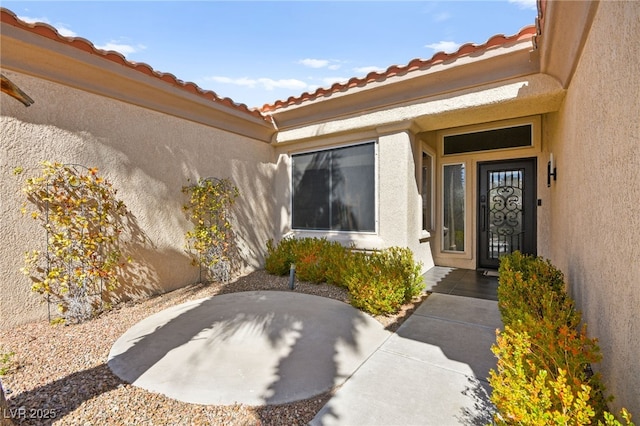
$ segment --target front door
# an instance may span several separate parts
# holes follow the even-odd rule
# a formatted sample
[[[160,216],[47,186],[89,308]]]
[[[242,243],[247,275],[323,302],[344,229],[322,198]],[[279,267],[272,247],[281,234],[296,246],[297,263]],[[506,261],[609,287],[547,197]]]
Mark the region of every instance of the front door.
[[[499,257],[517,250],[527,254],[536,255],[536,158],[530,159],[478,163],[478,234],[477,238],[478,250],[478,267],[496,269],[499,265]]]

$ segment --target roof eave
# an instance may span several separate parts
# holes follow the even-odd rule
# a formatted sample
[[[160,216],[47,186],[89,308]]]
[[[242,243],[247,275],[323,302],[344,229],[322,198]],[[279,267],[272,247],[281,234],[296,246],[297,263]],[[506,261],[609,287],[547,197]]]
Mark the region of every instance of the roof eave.
[[[226,99],[219,98],[212,92],[204,91],[192,83],[185,83],[176,79],[173,75],[157,73],[144,64],[133,64],[114,52],[96,52],[90,43],[78,39],[68,40],[61,37],[53,30],[43,25],[30,26],[16,20],[12,14],[3,9],[0,27],[2,68],[22,73],[92,93],[221,129],[269,143],[276,130],[271,122],[258,112],[249,110],[244,105],[230,105]],[[39,33],[46,30],[53,33],[48,36]]]
[[[270,112],[280,131],[293,128],[309,125],[315,122],[327,122],[415,103],[463,90],[534,74],[539,73],[539,62],[537,53],[533,49],[530,37],[473,54],[459,57],[427,66],[422,69],[413,70],[402,75],[386,76],[380,81],[368,82],[359,87],[353,87],[340,92],[331,93],[325,97],[307,101]]]
[[[386,128],[396,126],[416,133],[535,115],[556,111],[560,108],[566,92],[555,78],[538,73],[505,81],[459,90],[382,110],[365,112],[356,116],[346,116],[331,121],[317,122],[281,130],[275,135],[274,144],[280,146],[305,142],[340,135],[374,133]]]

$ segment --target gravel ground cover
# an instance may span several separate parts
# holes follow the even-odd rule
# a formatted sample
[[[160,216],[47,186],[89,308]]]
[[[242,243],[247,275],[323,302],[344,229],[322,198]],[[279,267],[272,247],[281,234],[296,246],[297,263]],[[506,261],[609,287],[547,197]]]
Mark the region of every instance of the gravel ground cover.
[[[225,285],[214,283],[204,285],[196,284],[140,301],[124,303],[90,321],[77,325],[51,325],[46,321],[29,324],[7,330],[0,330],[0,355],[13,352],[9,362],[4,366],[10,370],[2,379],[8,402],[8,408],[0,417],[12,417],[15,424],[34,425],[48,424],[67,425],[306,425],[327,401],[335,390],[310,399],[282,405],[258,406],[237,405],[221,406],[189,404],[132,386],[113,374],[106,363],[111,346],[128,328],[146,317],[169,307],[188,301],[224,293],[258,290],[288,290],[288,277],[273,276],[259,270]],[[346,289],[331,285],[297,282],[295,291],[336,299],[348,303],[348,293]],[[421,297],[404,306],[396,315],[374,317],[389,330],[395,331],[425,298]]]

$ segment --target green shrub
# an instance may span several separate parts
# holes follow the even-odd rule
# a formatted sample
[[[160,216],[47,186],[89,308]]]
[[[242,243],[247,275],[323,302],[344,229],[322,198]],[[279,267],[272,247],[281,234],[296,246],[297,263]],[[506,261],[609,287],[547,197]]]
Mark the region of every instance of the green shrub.
[[[492,399],[498,410],[496,421],[500,424],[580,424],[590,423],[587,419],[607,420],[605,390],[599,374],[588,374],[589,366],[602,360],[597,340],[588,337],[586,324],[581,324],[581,313],[575,309],[573,300],[567,295],[562,274],[546,260],[538,257],[526,256],[516,252],[502,258],[499,273],[498,302],[505,330],[498,335],[497,343],[491,348],[498,358],[497,372],[491,371],[489,380],[493,390]]]
[[[623,424],[614,417],[614,415],[608,412],[604,412],[604,423],[598,420],[598,425],[613,426],[622,426]],[[632,420],[632,415],[625,408],[621,408],[620,416],[625,422],[624,424],[628,426],[635,426]]]
[[[296,273],[299,280],[309,282],[318,283],[327,281],[324,267],[327,263],[322,261],[322,257],[324,252],[324,248],[328,243],[327,239],[308,238],[298,239],[294,249],[294,256],[296,267]]]
[[[330,242],[325,240],[325,242],[322,247],[322,252],[320,258],[321,269],[323,272],[325,283],[346,287],[345,276],[348,271],[350,259],[353,255],[353,247],[347,248],[338,242]]]
[[[420,274],[421,265],[414,263],[412,252],[406,248],[393,247],[369,255],[361,253],[355,253],[350,263],[345,281],[348,288],[352,305],[372,314],[386,314],[397,312],[403,304],[408,302],[423,290],[422,276]]]
[[[351,261],[348,273],[345,280],[350,296],[350,302],[353,306],[373,314],[384,314],[397,311],[402,304],[404,299],[404,289],[402,284],[390,277],[384,270],[384,265],[381,265],[376,254],[368,255],[361,253],[355,253]]]
[[[536,351],[531,337],[525,332],[518,332],[506,326],[504,331],[497,336],[497,343],[491,349],[498,358],[497,373],[491,369],[489,378],[493,391],[491,397],[499,412],[494,421],[500,425],[522,424],[531,425],[546,425],[550,424],[567,425],[577,425],[590,424],[595,413],[589,403],[591,388],[583,383],[577,383],[567,379],[566,371],[560,368],[554,376],[546,369],[540,369],[532,359]]]
[[[501,260],[499,271],[498,304],[504,325],[510,325],[522,319],[524,314],[533,316],[534,320],[543,318],[548,315],[555,316],[560,308],[567,312],[573,311],[573,303],[567,296],[565,291],[563,274],[547,261],[542,258],[524,255],[519,252],[515,252],[507,256],[504,256]]]
[[[0,376],[6,375],[13,369],[14,363],[13,357],[15,356],[15,352],[10,351],[5,353],[3,348],[0,351]]]
[[[275,275],[285,275],[289,274],[291,263],[296,264],[296,275],[301,281],[316,282],[325,282],[338,285],[344,285],[343,278],[351,251],[337,242],[331,242],[323,238],[309,238],[284,238],[276,246],[272,240],[267,241],[267,256],[265,260],[265,268],[268,273]]]
[[[493,390],[491,400],[499,411],[494,419],[496,425],[579,425],[592,424],[596,418],[598,425],[623,426],[611,413],[604,410],[598,413],[601,402],[597,401],[598,395],[590,385],[570,377],[565,369],[559,368],[554,376],[548,369],[542,369],[534,362],[536,355],[540,353],[534,338],[524,331],[518,332],[506,325],[504,332],[497,333],[497,343],[492,347],[492,351],[498,358],[497,372],[491,369],[489,381]],[[623,408],[620,414],[627,426],[634,426],[631,414]]]
[[[294,245],[296,244],[296,240],[292,238],[284,238],[276,246],[271,239],[267,241],[267,256],[265,260],[265,270],[272,275],[280,275],[280,276],[288,274],[290,269],[291,264],[295,262],[294,249]]]
[[[396,312],[400,307],[422,291],[421,265],[414,263],[412,252],[408,249],[395,247],[376,252],[370,255],[354,252],[353,247],[347,248],[336,242],[330,242],[324,238],[303,238],[299,239],[285,238],[276,245],[271,239],[267,243],[267,257],[264,262],[266,271],[275,275],[285,275],[289,273],[291,264],[295,263],[297,276],[301,281],[316,282],[324,282],[349,288],[352,305],[373,314]]]

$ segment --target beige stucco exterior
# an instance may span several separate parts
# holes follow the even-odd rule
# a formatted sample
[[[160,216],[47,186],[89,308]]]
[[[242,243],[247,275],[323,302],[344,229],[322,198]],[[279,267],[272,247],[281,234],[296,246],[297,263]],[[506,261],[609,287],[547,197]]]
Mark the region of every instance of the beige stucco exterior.
[[[550,240],[545,254],[565,273],[571,294],[575,299],[592,336],[597,337],[604,356],[597,368],[602,372],[609,390],[616,398],[611,406],[617,409],[624,405],[636,416],[640,413],[640,316],[637,311],[640,304],[640,86],[637,79],[640,74],[640,8],[636,2],[602,2],[598,6],[561,110],[546,117],[544,123],[548,149],[556,156],[559,175],[551,190],[551,212],[549,222]]]
[[[191,225],[181,208],[186,199],[180,188],[203,177],[231,178],[242,194],[234,208],[244,271],[262,266],[264,241],[273,237],[274,200],[270,192],[275,168],[271,147],[267,143],[190,121],[7,70],[3,74],[27,90],[36,103],[29,108],[3,95],[0,127],[2,134],[1,158],[2,242],[0,246],[0,293],[0,328],[43,318],[47,311],[41,297],[30,293],[29,279],[20,272],[25,251],[44,246],[45,233],[31,218],[20,215],[20,206],[25,200],[21,190],[25,177],[39,174],[41,161],[47,160],[95,167],[110,181],[131,212],[133,241],[127,249],[133,260],[122,280],[129,296],[141,296],[170,290],[198,281],[198,268],[191,266],[185,247],[185,233]],[[25,169],[24,176],[13,176],[12,170],[19,166]]]
[[[266,240],[290,235],[326,237],[367,251],[397,245],[411,248],[425,270],[435,265],[475,269],[478,265],[476,239],[477,169],[480,162],[530,158],[537,159],[536,218],[537,253],[553,261],[567,276],[568,288],[589,327],[589,334],[599,339],[604,359],[598,366],[611,394],[617,396],[611,408],[625,406],[635,413],[640,413],[640,318],[635,311],[640,302],[640,90],[637,79],[640,74],[640,6],[635,2],[541,2],[541,33],[532,39],[519,39],[408,72],[404,72],[267,111],[260,117],[211,101],[160,80],[17,27],[2,25],[2,70],[37,102],[28,108],[2,95],[2,158],[0,273],[6,278],[0,282],[0,328],[40,318],[44,311],[19,269],[23,253],[42,237],[32,220],[19,215],[20,179],[10,175],[16,165],[32,170],[44,159],[98,166],[114,184],[134,215],[138,240],[132,247],[137,266],[128,275],[132,293],[166,291],[195,281],[198,273],[184,251],[184,234],[190,225],[181,210],[183,184],[203,176],[231,177],[242,193],[237,209],[238,231],[246,270],[262,267]],[[365,233],[291,230],[292,154],[349,145],[375,142],[376,231]],[[455,254],[442,249],[442,167],[463,162],[466,170],[465,250]],[[442,142],[447,134],[479,131],[522,124],[532,124],[532,146],[444,156]],[[432,158],[432,227],[423,230],[420,169],[423,151]],[[548,188],[546,171],[551,152],[556,160],[558,176]]]

